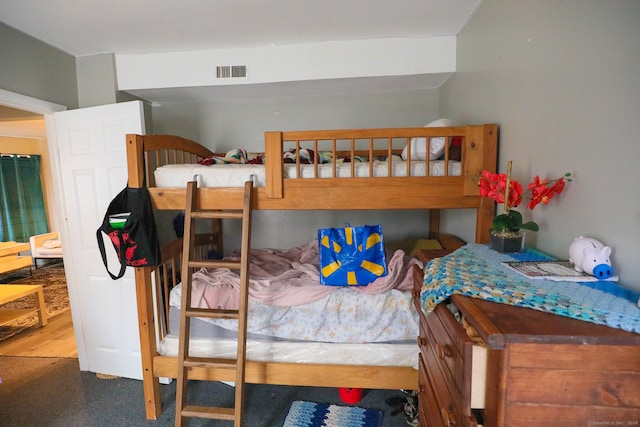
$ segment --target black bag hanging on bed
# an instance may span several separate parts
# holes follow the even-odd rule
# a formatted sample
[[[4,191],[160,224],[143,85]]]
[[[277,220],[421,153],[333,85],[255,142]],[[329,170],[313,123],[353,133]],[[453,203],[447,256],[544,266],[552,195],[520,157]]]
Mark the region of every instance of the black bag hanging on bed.
[[[140,188],[126,187],[110,202],[102,224],[97,231],[97,239],[103,262],[107,271],[113,280],[121,278],[124,274],[127,266],[138,267],[156,265],[160,263],[160,249],[150,196],[146,187]],[[109,270],[102,232],[106,234],[110,239],[117,254],[121,268],[117,275],[112,274]]]

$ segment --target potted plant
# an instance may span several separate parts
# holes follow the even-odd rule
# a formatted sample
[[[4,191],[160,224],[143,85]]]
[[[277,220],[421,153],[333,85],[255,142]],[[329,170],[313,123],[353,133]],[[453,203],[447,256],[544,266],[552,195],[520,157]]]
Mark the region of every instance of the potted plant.
[[[511,179],[512,162],[508,161],[507,174],[496,174],[483,169],[479,184],[481,196],[491,198],[503,206],[502,213],[494,217],[490,234],[490,247],[500,252],[520,252],[524,246],[524,235],[523,230],[538,231],[540,226],[532,221],[524,223],[521,213],[513,209],[519,206],[525,196],[529,196],[528,208],[532,210],[540,204],[548,204],[554,196],[560,194],[564,190],[566,182],[570,181],[571,174],[567,173],[558,179],[550,180],[546,179],[542,180],[536,175],[525,191],[518,181]]]

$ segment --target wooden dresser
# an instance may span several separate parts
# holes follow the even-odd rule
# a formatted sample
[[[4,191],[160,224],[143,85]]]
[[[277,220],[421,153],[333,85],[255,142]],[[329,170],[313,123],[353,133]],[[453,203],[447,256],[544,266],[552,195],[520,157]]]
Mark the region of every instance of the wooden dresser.
[[[420,302],[422,270],[415,268],[414,301],[420,314],[419,399],[420,427],[483,425],[487,427],[548,426],[640,426],[640,335],[616,329],[533,310],[456,295],[439,305],[434,312],[424,316]],[[424,261],[432,257],[427,253],[417,253]]]

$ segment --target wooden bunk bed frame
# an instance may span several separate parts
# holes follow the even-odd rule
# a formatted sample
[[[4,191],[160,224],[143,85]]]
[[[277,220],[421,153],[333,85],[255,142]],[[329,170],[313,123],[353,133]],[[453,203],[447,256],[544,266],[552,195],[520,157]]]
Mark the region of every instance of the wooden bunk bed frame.
[[[349,200],[349,209],[358,210],[409,209],[429,209],[429,236],[438,238],[440,209],[476,209],[476,242],[487,242],[495,205],[491,200],[479,196],[477,181],[483,169],[496,171],[498,125],[493,124],[444,128],[418,128],[265,132],[266,187],[254,187],[254,207],[258,210],[324,210],[345,209],[345,200]],[[307,143],[318,152],[318,141],[332,140],[333,154],[366,155],[396,154],[398,138],[409,143],[413,137],[422,137],[431,143],[431,138],[445,137],[448,145],[455,138],[461,141],[461,176],[425,176],[344,178],[318,178],[284,178],[282,156],[288,143],[298,150]],[[179,238],[161,249],[163,262],[160,266],[135,268],[135,274],[145,400],[147,419],[156,419],[162,413],[159,378],[177,378],[177,359],[161,355],[157,352],[157,343],[167,332],[168,309],[162,301],[168,301],[168,290],[180,280],[176,275],[181,258],[182,244]],[[407,367],[283,363],[247,361],[246,383],[387,389],[417,389],[418,370]],[[156,188],[153,170],[163,164],[192,163],[215,154],[194,141],[167,135],[127,135],[128,185],[134,187],[148,186],[155,210],[183,210],[186,202],[186,188]],[[242,205],[243,188],[198,188],[199,209],[232,209]],[[196,379],[231,381],[235,380],[214,369],[193,368],[191,376]],[[200,237],[203,251],[210,247],[222,250],[221,232],[219,228],[216,234]],[[336,140],[351,140],[351,148],[337,153]],[[369,140],[369,148],[362,150],[354,148],[356,140]],[[449,148],[444,153],[445,175],[449,167]],[[380,141],[388,141],[388,147],[379,149]],[[375,198],[368,190],[375,188]],[[409,169],[412,160],[409,147]]]

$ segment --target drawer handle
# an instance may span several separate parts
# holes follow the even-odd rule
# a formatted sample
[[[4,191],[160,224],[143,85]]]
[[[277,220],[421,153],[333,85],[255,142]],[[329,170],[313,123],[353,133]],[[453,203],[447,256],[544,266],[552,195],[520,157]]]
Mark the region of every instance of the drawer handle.
[[[450,347],[448,346],[450,345],[441,344],[443,343],[439,342],[437,344],[438,351],[438,355],[440,359],[444,359],[446,357],[450,357],[452,356],[452,352]]]
[[[428,341],[426,337],[418,336],[417,341],[419,346],[421,347],[425,346],[426,347],[428,343]]]
[[[441,415],[443,422],[446,427],[453,427],[457,424],[456,423],[451,412],[447,408],[443,407],[441,409]]]

